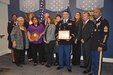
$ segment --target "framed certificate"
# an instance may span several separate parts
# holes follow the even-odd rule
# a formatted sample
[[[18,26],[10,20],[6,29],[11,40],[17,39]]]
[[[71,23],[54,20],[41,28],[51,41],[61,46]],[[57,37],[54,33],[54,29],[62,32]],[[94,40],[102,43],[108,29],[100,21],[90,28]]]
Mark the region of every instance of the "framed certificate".
[[[70,38],[70,31],[68,30],[60,30],[58,33],[58,39],[63,40],[71,39]]]
[[[39,40],[39,36],[40,36],[37,32],[33,32],[32,34],[31,32],[31,39],[34,41],[38,41]]]

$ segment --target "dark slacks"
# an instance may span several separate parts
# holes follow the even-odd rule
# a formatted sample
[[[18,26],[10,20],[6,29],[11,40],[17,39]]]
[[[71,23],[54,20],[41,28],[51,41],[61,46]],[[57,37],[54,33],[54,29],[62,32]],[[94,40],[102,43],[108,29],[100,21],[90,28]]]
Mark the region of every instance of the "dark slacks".
[[[29,48],[27,50],[27,55],[28,59],[31,59],[33,55],[32,56],[31,44],[30,42],[29,44]]]
[[[83,55],[83,59],[84,65],[85,66],[87,71],[91,71],[91,40],[88,40],[88,41],[82,44]]]
[[[32,55],[33,61],[34,63],[38,63],[39,60],[40,63],[43,62],[43,44],[31,44]],[[39,53],[39,59],[38,56],[38,51]]]
[[[44,48],[44,44],[40,44],[38,47],[39,51],[39,63],[41,63],[45,61],[45,53],[46,55]]]
[[[8,39],[8,48],[11,49],[12,49],[12,44],[11,39]]]
[[[25,50],[22,50],[14,49],[14,52],[15,64],[19,65],[20,64],[24,64],[25,62]]]
[[[47,61],[47,57],[45,48],[46,42],[45,44],[43,40],[43,61],[46,62]]]
[[[13,50],[11,39],[8,39],[8,47],[11,51],[11,55],[12,63],[16,62],[15,61],[14,56],[14,48]]]
[[[54,61],[54,63],[58,64],[59,62],[58,50],[58,44],[56,44],[54,48],[54,52],[56,56],[56,57]]]
[[[73,65],[80,65],[81,52],[81,43],[79,42],[76,44],[73,43],[73,47],[72,54],[73,55],[72,62]]]
[[[48,65],[52,65],[53,64],[54,56],[53,57],[54,53],[55,42],[56,43],[55,41],[51,41],[50,43],[46,44],[45,45],[46,54],[47,58],[47,63]]]

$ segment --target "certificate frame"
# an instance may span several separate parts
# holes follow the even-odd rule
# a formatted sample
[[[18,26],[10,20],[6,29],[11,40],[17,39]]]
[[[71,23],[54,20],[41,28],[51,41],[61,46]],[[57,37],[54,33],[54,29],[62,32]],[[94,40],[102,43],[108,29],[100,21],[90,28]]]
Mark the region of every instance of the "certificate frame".
[[[68,30],[59,30],[58,33],[58,39],[61,40],[66,40],[70,39],[70,31]]]

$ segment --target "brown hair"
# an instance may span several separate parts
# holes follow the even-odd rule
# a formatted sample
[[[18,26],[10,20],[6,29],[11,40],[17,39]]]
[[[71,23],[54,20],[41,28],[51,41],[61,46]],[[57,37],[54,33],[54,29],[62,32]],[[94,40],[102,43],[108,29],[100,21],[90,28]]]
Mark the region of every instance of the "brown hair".
[[[12,17],[14,16],[18,17],[18,15],[14,13],[13,12]]]
[[[50,24],[55,24],[54,21],[54,19],[50,16],[47,17],[50,19]]]
[[[28,22],[30,21],[29,16],[31,14],[33,14],[34,17],[34,13],[32,12],[29,13],[25,13],[26,18],[25,21]]]
[[[90,13],[87,11],[83,12],[83,14],[88,14],[86,15],[90,16]]]
[[[78,22],[82,20],[82,17],[81,12],[77,12],[74,14],[78,13],[80,16],[80,18],[78,20],[75,18],[76,19],[74,20]]]
[[[58,17],[62,18],[63,17],[59,14],[58,13],[55,17],[55,18]]]
[[[31,20],[33,21],[34,18],[36,18],[38,22],[37,25],[41,24],[40,23],[39,18],[37,16],[33,16]],[[34,23],[33,24],[34,26]]]

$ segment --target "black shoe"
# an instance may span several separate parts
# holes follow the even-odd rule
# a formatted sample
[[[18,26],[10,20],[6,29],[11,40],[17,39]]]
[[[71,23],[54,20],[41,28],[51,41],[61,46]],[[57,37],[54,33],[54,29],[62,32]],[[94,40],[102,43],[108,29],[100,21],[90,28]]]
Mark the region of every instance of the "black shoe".
[[[72,70],[70,69],[68,69],[68,72],[72,72]]]
[[[93,73],[91,72],[89,73],[87,74],[89,75],[93,75]]]
[[[54,63],[54,66],[58,66],[58,63]]]
[[[20,67],[24,67],[20,64],[16,64],[16,66]]]
[[[84,66],[80,66],[80,68],[87,68]]]
[[[3,69],[0,68],[0,72],[3,72]]]
[[[52,66],[47,64],[46,67],[49,68]]]
[[[86,70],[82,72],[84,73],[82,74],[86,74],[91,72]]]
[[[71,64],[74,66],[78,66],[80,64]]]
[[[33,60],[32,58],[27,60],[30,62],[34,61]]]
[[[32,64],[35,66],[36,66],[39,64],[37,63]]]
[[[62,69],[62,67],[57,67],[57,71],[58,70]]]
[[[23,62],[22,65],[26,65],[28,63]]]
[[[39,63],[42,65],[44,65],[44,62]]]
[[[80,63],[73,63],[71,64],[75,66],[80,65]]]
[[[15,63],[15,61],[12,61],[12,63]]]

